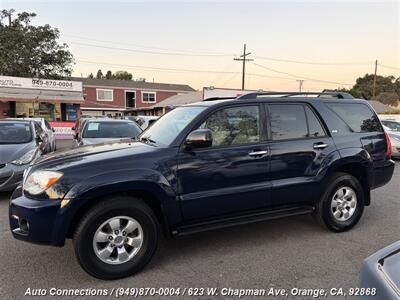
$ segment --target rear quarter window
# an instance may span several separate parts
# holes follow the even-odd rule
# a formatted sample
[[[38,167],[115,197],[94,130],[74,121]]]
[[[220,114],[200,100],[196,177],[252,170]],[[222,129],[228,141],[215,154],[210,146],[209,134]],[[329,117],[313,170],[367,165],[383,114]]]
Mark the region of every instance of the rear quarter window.
[[[378,119],[376,115],[367,105],[360,103],[328,103],[326,104],[333,113],[345,124],[347,128],[347,132],[382,132],[383,130]]]

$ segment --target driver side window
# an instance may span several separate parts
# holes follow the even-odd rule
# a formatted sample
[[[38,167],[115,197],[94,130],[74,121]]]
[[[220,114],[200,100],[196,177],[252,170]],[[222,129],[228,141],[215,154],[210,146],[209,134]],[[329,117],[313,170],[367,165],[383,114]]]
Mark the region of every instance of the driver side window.
[[[260,141],[259,110],[259,106],[238,106],[219,110],[212,114],[200,127],[200,129],[210,129],[212,132],[213,141],[211,146],[216,146],[235,145],[256,143]]]

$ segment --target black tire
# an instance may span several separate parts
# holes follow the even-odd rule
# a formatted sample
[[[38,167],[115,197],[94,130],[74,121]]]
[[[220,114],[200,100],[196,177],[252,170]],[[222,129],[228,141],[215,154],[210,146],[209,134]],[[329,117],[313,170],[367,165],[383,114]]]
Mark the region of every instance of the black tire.
[[[137,198],[122,196],[116,196],[106,199],[93,207],[82,217],[73,237],[73,243],[76,256],[79,263],[84,270],[91,275],[99,279],[110,280],[130,276],[141,270],[151,259],[156,249],[158,240],[158,225],[157,220],[152,210],[141,200]],[[98,228],[106,221],[117,216],[126,216],[134,219],[139,223],[143,231],[143,241],[141,246],[135,256],[130,260],[121,264],[111,264],[103,261],[96,255],[93,244],[93,238]]]
[[[361,217],[365,206],[364,193],[362,186],[358,179],[351,175],[346,173],[335,173],[330,179],[326,186],[319,203],[317,204],[315,213],[314,215],[319,222],[333,232],[343,232],[349,230],[357,224]],[[355,192],[356,198],[356,206],[354,212],[350,218],[340,222],[333,214],[331,206],[332,200],[338,190],[345,187],[350,187]]]

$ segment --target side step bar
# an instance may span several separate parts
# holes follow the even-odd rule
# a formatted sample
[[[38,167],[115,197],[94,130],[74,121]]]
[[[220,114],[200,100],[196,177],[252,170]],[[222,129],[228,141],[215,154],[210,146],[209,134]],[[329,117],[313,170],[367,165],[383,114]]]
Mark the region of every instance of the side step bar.
[[[239,225],[264,221],[277,219],[287,217],[308,214],[312,213],[314,210],[314,206],[301,206],[297,207],[285,208],[273,210],[260,212],[255,212],[248,214],[236,216],[227,217],[219,219],[210,220],[192,224],[188,225],[180,226],[172,230],[172,236],[180,236],[192,234],[200,232],[218,229],[228,227]]]

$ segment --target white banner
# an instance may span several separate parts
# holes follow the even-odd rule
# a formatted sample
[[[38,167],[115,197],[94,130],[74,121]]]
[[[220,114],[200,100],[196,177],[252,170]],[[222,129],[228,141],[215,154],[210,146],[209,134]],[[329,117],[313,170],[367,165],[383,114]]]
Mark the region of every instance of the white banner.
[[[35,89],[56,90],[69,91],[82,92],[82,82],[74,81],[55,80],[49,79],[44,79],[26,78],[6,76],[0,76],[0,87],[11,88]]]

